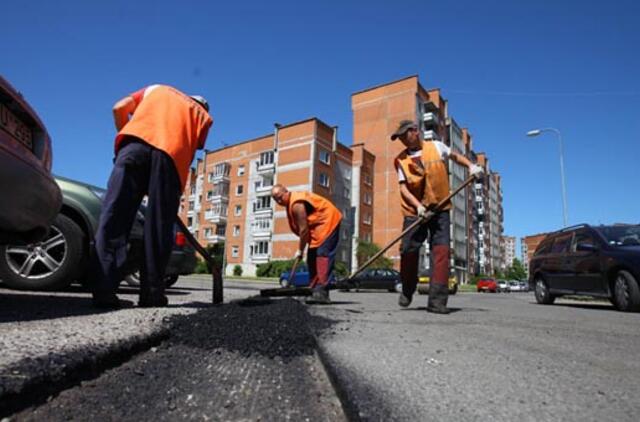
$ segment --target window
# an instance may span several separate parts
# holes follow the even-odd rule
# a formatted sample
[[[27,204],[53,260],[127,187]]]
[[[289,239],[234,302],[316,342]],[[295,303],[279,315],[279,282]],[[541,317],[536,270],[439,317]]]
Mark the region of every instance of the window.
[[[194,201],[190,201],[189,203],[189,207],[188,209],[189,211],[193,211],[194,209]]]
[[[253,211],[255,212],[271,208],[271,197],[269,196],[262,196],[257,199],[254,203],[253,207]]]
[[[343,194],[344,198],[349,199],[350,197],[350,188],[346,187],[344,187]]]
[[[252,254],[255,255],[267,255],[269,251],[269,245],[268,241],[259,241],[254,244]]]
[[[363,201],[364,199],[364,204],[368,205],[372,205],[372,197],[371,193],[365,191]]]
[[[329,188],[330,184],[329,176],[325,173],[321,172],[319,176],[319,184],[324,187]]]
[[[259,219],[256,219],[252,224],[252,231],[255,232],[259,232],[270,231],[271,229],[271,219],[267,218],[263,218]]]
[[[225,236],[226,230],[226,224],[218,224],[216,228],[216,235],[221,236]]]
[[[193,219],[192,217],[188,217],[188,227],[192,227],[193,225]]]
[[[213,190],[209,190],[208,192],[207,190],[207,200],[211,200],[213,196]]]
[[[209,183],[211,183],[213,179],[213,173],[211,172],[210,171],[207,175],[207,179]]]
[[[227,163],[219,163],[214,166],[213,176],[211,177],[218,177],[227,176],[229,175],[230,165]]]
[[[236,195],[242,195],[243,191],[243,185],[239,184],[241,185],[237,185],[236,190]]]
[[[231,253],[232,257],[237,258],[239,255],[239,246],[232,246],[232,250]]]
[[[190,190],[190,195],[195,195],[196,190],[195,186],[192,186]]]
[[[363,223],[367,225],[371,225],[372,221],[372,218],[370,213],[366,213],[363,220]]]
[[[329,152],[324,150],[320,150],[319,153],[319,160],[324,163],[326,164],[330,164],[330,154]]]
[[[574,240],[571,249],[572,252],[576,252],[577,250],[578,245],[587,245],[594,246],[594,241],[592,237],[586,232],[582,231],[583,232],[578,232],[574,238]]]
[[[364,183],[369,186],[373,185],[372,184],[372,179],[370,174],[368,173],[364,173]]]
[[[564,235],[558,237],[554,240],[553,245],[551,248],[551,253],[562,253],[567,251],[569,246],[572,239],[572,233]]]
[[[237,170],[237,175],[239,176],[243,176],[245,173],[245,167],[244,165],[240,165]]]
[[[258,165],[261,166],[269,165],[274,163],[274,152],[272,151],[268,151],[260,154],[260,157]]]
[[[205,228],[204,233],[205,238],[210,238],[212,236],[213,232],[214,231],[210,228]]]
[[[240,235],[240,226],[238,225],[234,225],[233,230],[233,236],[236,237]]]
[[[240,216],[242,212],[242,206],[240,205],[236,205],[235,208],[234,215],[236,216]]]

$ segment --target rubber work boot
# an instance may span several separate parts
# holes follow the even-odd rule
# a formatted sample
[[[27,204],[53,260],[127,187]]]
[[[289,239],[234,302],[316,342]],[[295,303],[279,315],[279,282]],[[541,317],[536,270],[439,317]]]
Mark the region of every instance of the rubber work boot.
[[[112,309],[114,310],[121,309],[123,305],[115,293],[94,293],[92,302],[94,307],[102,309]]]
[[[429,290],[429,298],[428,302],[427,311],[428,312],[439,314],[449,314],[450,310],[447,308],[448,294],[448,284],[437,284],[431,283]]]
[[[152,288],[141,288],[138,306],[143,308],[158,307],[164,307],[168,306],[168,298],[164,294],[164,289]]]
[[[314,288],[311,297],[307,298],[305,302],[307,304],[330,304],[331,302],[329,296],[329,291],[324,288]]]
[[[399,296],[398,303],[400,307],[408,307],[412,300],[413,295],[416,289],[418,281],[418,268],[419,256],[418,252],[409,252],[401,255],[400,274],[402,285],[402,292]]]

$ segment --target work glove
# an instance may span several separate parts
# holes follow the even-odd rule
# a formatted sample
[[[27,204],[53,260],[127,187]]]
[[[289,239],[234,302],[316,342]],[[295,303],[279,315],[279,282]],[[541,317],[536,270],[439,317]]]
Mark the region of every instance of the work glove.
[[[470,171],[470,175],[475,177],[477,179],[483,178],[482,177],[484,173],[484,169],[481,166],[474,164],[472,164],[469,169]]]
[[[303,257],[304,251],[298,250],[297,250],[294,256],[294,260],[301,261]]]
[[[418,217],[423,218],[425,218],[427,214],[427,208],[423,205],[419,205],[417,209],[417,211]]]

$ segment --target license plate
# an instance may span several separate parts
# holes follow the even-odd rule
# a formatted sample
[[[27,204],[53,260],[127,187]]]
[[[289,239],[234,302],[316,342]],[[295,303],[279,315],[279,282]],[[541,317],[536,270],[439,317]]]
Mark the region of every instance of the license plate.
[[[3,104],[0,104],[0,128],[7,133],[13,138],[25,146],[30,150],[32,150],[33,141],[32,138],[32,133],[28,126],[24,123],[10,110]]]

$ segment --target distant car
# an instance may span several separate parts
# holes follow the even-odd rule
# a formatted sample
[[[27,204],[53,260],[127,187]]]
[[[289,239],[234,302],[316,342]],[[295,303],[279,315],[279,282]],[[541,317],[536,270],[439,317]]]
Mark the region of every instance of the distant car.
[[[520,292],[524,291],[524,287],[519,281],[515,280],[511,280],[509,281],[508,282],[508,287],[510,292]]]
[[[286,271],[282,272],[279,278],[279,283],[281,287],[305,287],[309,286],[310,282],[310,274],[306,265],[301,265],[296,268],[296,270],[292,280],[290,280],[290,271]],[[329,280],[329,284],[336,284],[337,282],[334,276],[333,278]]]
[[[510,290],[508,282],[505,280],[499,279],[497,282],[498,287],[497,291],[499,292],[503,292],[507,293],[511,291]]]
[[[25,245],[10,245],[0,246],[0,279],[10,287],[25,290],[49,290],[63,288],[76,280],[87,284],[89,258],[100,214],[104,189],[58,176],[56,180],[62,191],[64,196],[62,209],[53,222],[49,233],[42,241]],[[123,270],[124,274],[133,274],[139,269],[143,255],[143,233],[144,217],[142,212],[138,212],[130,233],[128,255]],[[166,273],[166,284],[175,283],[174,277],[185,271],[181,264],[189,265],[192,261],[191,273],[195,265],[195,252],[175,246]]]
[[[51,174],[52,156],[50,138],[45,127],[34,110],[30,106],[19,92],[12,87],[4,78],[0,77],[0,199],[0,243],[27,243],[42,239],[46,234],[50,225],[58,213],[62,202],[62,196],[59,188]]]
[[[355,290],[366,289],[382,289],[387,290],[390,292],[402,292],[402,285],[399,271],[392,269],[385,269],[381,268],[377,269],[373,268],[369,268],[364,270],[351,280],[350,281],[350,285],[344,287],[348,289],[353,287]]]
[[[520,284],[521,291],[525,292],[529,292],[530,291],[529,287],[529,283],[521,280],[517,282]]]
[[[419,294],[428,294],[429,292],[430,274],[430,270],[424,270],[420,272],[417,290]],[[454,275],[450,275],[448,281],[449,295],[455,295],[458,290],[458,285],[456,277]]]
[[[640,311],[640,225],[623,224],[602,226],[592,226],[584,224],[566,228],[548,235],[538,246],[529,264],[530,274],[529,284],[534,289],[537,302],[541,304],[552,304],[557,297],[564,295],[582,295],[608,298],[619,311]]]
[[[476,285],[478,293],[479,292],[487,292],[496,293],[498,290],[498,284],[496,280],[492,278],[482,278],[477,281]]]

